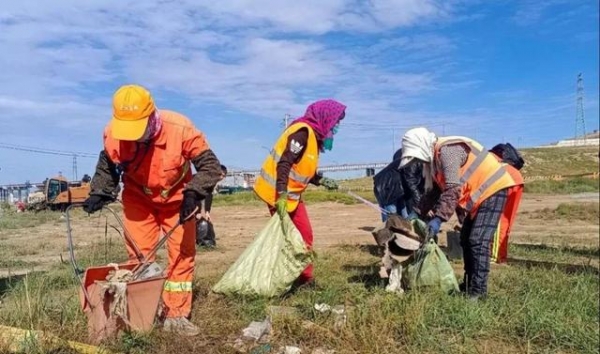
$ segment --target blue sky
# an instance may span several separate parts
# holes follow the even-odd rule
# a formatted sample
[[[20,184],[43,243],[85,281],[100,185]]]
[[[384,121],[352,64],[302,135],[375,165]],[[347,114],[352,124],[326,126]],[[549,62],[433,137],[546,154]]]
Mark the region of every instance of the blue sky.
[[[335,98],[349,106],[332,151],[322,155],[321,164],[381,161],[389,160],[404,131],[423,124],[439,134],[470,136],[489,146],[505,140],[520,146],[535,146],[574,136],[576,74],[584,74],[587,131],[598,129],[598,1],[584,0],[446,1],[424,0],[316,0],[142,1],[59,0],[48,2],[25,0],[4,3],[0,19],[0,131],[2,143],[51,149],[96,153],[101,149],[103,128],[111,116],[111,95],[123,83],[140,83],[152,91],[158,106],[186,113],[206,135],[210,144],[224,164],[233,167],[257,168],[280,132],[283,115],[300,116],[310,102],[322,98]],[[60,171],[71,177],[72,158],[0,149],[0,184],[39,181]],[[95,159],[79,158],[78,174],[93,173]]]

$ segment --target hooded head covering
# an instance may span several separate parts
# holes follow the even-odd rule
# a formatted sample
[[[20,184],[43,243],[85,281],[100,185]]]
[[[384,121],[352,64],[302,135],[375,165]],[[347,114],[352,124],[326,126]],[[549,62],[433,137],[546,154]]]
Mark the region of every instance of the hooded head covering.
[[[401,168],[415,158],[425,162],[423,166],[423,176],[425,179],[425,190],[428,191],[433,187],[433,174],[434,172],[432,167],[435,144],[437,139],[436,135],[434,133],[423,127],[409,129],[402,138],[402,159],[399,168]]]
[[[332,99],[318,100],[308,106],[304,116],[298,118],[292,122],[292,124],[302,122],[307,124],[314,130],[318,140],[321,145],[324,140],[333,136],[332,128],[336,125],[344,118],[346,106]]]
[[[413,159],[416,158],[424,162],[430,163],[433,161],[434,147],[437,138],[434,133],[423,127],[409,129],[402,138],[402,160],[400,164],[400,168],[404,166]]]

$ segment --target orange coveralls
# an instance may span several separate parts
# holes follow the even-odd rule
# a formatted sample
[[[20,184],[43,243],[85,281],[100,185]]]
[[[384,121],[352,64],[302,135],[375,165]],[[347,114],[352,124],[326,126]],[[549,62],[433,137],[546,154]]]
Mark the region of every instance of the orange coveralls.
[[[175,226],[179,219],[179,213],[185,185],[192,177],[190,160],[210,148],[202,133],[184,116],[168,110],[161,110],[162,127],[158,137],[150,144],[116,140],[111,137],[109,126],[105,129],[104,138],[105,151],[113,162],[124,169],[122,202],[124,209],[124,225],[145,256],[158,242],[160,236]],[[175,231],[167,242],[168,255],[167,280],[164,287],[163,297],[166,317],[188,317],[191,311],[192,299],[192,283],[194,270],[195,246],[195,222],[189,221]],[[134,251],[128,246],[130,260],[136,260]]]

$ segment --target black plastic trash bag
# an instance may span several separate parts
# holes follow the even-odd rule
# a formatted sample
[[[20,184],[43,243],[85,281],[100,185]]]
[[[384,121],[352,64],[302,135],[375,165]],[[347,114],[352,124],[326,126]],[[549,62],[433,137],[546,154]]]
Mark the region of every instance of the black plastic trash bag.
[[[197,221],[196,226],[196,244],[200,246],[209,247],[216,247],[216,238],[213,225],[212,223],[204,219],[202,219]]]

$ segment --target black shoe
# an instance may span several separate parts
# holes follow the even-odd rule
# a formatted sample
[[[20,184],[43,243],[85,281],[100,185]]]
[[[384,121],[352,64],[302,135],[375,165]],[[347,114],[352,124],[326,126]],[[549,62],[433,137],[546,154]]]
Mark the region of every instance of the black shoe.
[[[197,244],[199,248],[208,250],[212,250],[216,248],[216,244],[211,242],[201,242]]]
[[[314,278],[311,278],[307,279],[297,279],[292,286],[293,288],[300,289],[309,289],[313,290],[317,288],[316,282]]]

